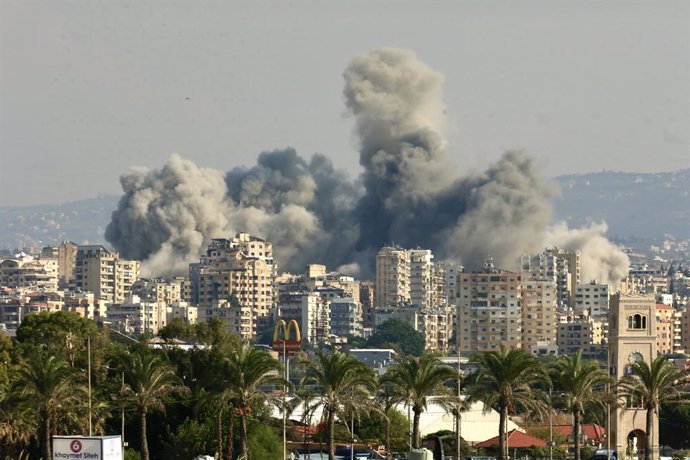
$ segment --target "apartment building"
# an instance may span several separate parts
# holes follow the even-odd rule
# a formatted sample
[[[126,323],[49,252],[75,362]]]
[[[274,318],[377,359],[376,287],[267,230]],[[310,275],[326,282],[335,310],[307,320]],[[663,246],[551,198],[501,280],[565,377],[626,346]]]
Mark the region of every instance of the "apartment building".
[[[109,321],[118,324],[118,329],[124,332],[137,335],[147,333],[155,335],[167,324],[167,306],[165,303],[144,301],[135,295],[131,295],[122,303],[112,303],[107,306],[106,314]]]
[[[410,255],[408,251],[402,248],[395,246],[388,246],[381,249],[378,253],[376,259],[376,280],[375,291],[376,307],[384,307],[410,301]]]
[[[586,312],[583,316],[573,315],[562,315],[559,320],[557,342],[559,355],[574,356],[581,348],[586,359],[598,359],[605,348],[605,334],[604,321],[590,317]]]
[[[246,339],[255,338],[258,329],[264,325],[268,319],[274,304],[274,284],[273,279],[274,267],[262,259],[246,255],[242,250],[230,249],[221,254],[215,254],[212,259],[207,259],[199,268],[197,274],[197,290],[200,320],[206,320],[217,316],[226,321],[231,331]],[[227,309],[214,313],[213,308]]]
[[[402,303],[395,306],[391,306],[384,308],[377,308],[374,312],[374,325],[377,326],[391,319],[397,319],[406,322],[412,326],[414,330],[422,334],[425,339],[425,349],[434,350],[446,351],[450,349],[455,325],[453,308],[449,307],[434,307],[421,309],[413,305]]]
[[[574,312],[580,316],[587,310],[590,316],[597,318],[605,318],[608,316],[609,298],[609,286],[606,284],[599,284],[592,280],[589,284],[578,285],[575,290]]]
[[[499,350],[501,344],[507,347],[522,347],[522,306],[521,277],[519,273],[496,269],[491,258],[487,258],[483,271],[467,272],[459,274],[456,297],[457,311],[457,335],[461,352],[468,353]]]
[[[572,308],[574,304],[574,294],[576,286],[580,283],[580,254],[577,252],[565,252],[558,248],[551,248],[539,254],[533,255],[523,255],[520,260],[522,278],[543,279],[550,280],[555,284],[556,288],[557,302],[559,307],[569,306]]]
[[[330,333],[340,337],[346,337],[350,336],[359,337],[363,336],[363,311],[360,303],[351,298],[334,299],[330,303]]]
[[[4,260],[0,263],[0,286],[15,289],[27,288],[38,291],[56,291],[58,287],[58,270],[57,259],[47,258],[37,258],[24,254],[17,254],[12,258]]]
[[[109,251],[100,245],[79,246],[75,260],[74,283],[77,290],[93,292],[96,300],[106,303],[122,303],[131,293],[133,284],[138,280],[140,271],[140,261],[120,259],[118,253]]]
[[[656,329],[657,353],[661,355],[669,354],[677,352],[682,348],[681,331],[678,329],[679,315],[673,307],[663,304],[656,303]]]
[[[557,348],[557,298],[556,287],[553,281],[544,279],[540,280],[529,279],[522,281],[521,291],[522,299],[522,347],[527,351],[535,353],[535,349],[546,350]]]
[[[686,307],[680,311],[679,320],[678,322],[681,347],[679,348],[686,353],[690,353],[690,308]]]
[[[430,308],[434,302],[433,278],[434,272],[433,256],[430,250],[426,249],[412,249],[408,251],[410,268],[409,283],[410,293],[409,300],[411,304],[423,308]]]

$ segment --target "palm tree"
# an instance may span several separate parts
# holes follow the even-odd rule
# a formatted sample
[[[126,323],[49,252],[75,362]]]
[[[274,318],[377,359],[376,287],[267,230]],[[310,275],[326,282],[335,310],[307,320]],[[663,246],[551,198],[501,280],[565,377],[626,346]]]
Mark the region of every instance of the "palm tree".
[[[649,365],[643,360],[637,361],[630,366],[633,375],[626,375],[619,381],[617,388],[618,397],[626,401],[628,406],[632,402],[646,410],[646,431],[645,460],[651,460],[653,455],[652,451],[653,443],[652,444],[654,421],[654,415],[658,413],[659,407],[662,402],[679,398],[681,394],[678,388],[679,379],[683,378],[683,373],[663,356],[659,356]]]
[[[443,364],[439,357],[431,353],[425,352],[420,358],[406,357],[390,368],[383,378],[383,382],[392,382],[413,410],[413,423],[412,440],[414,448],[418,448],[420,443],[419,426],[421,415],[426,408],[429,400],[433,395],[438,397],[434,400],[450,411],[455,401],[451,390],[443,384],[449,380],[457,377],[457,372],[450,367]]]
[[[315,407],[322,406],[326,412],[327,444],[330,460],[334,460],[335,454],[334,432],[336,415],[347,409],[356,411],[368,405],[370,392],[374,390],[376,379],[372,369],[352,356],[334,350],[330,353],[317,352],[313,360],[303,362],[305,372],[302,382],[303,386],[312,385],[306,399]]]
[[[177,392],[184,392],[189,390],[177,376],[172,366],[165,362],[156,354],[149,352],[125,354],[122,361],[126,384],[122,392],[122,402],[136,407],[140,420],[141,460],[149,460],[149,453],[147,439],[147,427],[146,423],[147,413],[152,409],[165,410],[164,401],[170,395]]]
[[[247,416],[253,408],[266,403],[280,403],[277,395],[264,391],[266,386],[291,386],[282,376],[282,367],[279,361],[272,357],[267,351],[255,348],[246,342],[242,343],[230,351],[227,358],[228,370],[227,382],[231,397],[230,401],[235,402],[240,421],[240,450],[242,458],[248,458],[248,445]]]
[[[551,379],[557,390],[563,392],[565,408],[573,414],[573,432],[575,460],[580,460],[580,445],[581,419],[586,407],[595,406],[605,407],[608,396],[604,389],[609,380],[607,373],[601,369],[596,361],[582,361],[582,350],[578,350],[575,357],[561,356],[551,365],[550,372]]]
[[[548,384],[548,376],[543,367],[528,353],[520,349],[514,348],[508,349],[502,346],[499,351],[482,352],[477,354],[472,361],[479,366],[478,371],[472,375],[472,383],[469,389],[471,399],[483,401],[486,412],[494,408],[499,414],[499,440],[500,460],[508,460],[506,425],[509,413],[519,409],[532,411],[538,415],[550,410],[546,395],[536,387]]]
[[[391,382],[382,382],[377,390],[375,397],[375,402],[379,412],[383,418],[385,423],[385,429],[384,440],[387,453],[390,453],[391,447],[391,412],[398,403],[404,400],[404,396],[398,390]]]
[[[32,406],[37,412],[41,422],[39,442],[44,459],[52,458],[51,435],[57,432],[56,422],[60,411],[65,410],[69,411],[74,404],[83,399],[85,391],[83,386],[78,383],[79,375],[67,362],[51,355],[40,353],[23,362],[19,367],[17,385],[19,398],[27,405]]]

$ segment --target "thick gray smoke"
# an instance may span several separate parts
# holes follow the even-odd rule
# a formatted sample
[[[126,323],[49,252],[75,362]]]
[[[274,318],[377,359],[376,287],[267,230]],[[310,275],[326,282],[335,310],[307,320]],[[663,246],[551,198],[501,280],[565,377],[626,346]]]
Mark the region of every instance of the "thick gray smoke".
[[[540,250],[545,244],[560,241],[562,247],[580,249],[597,279],[614,278],[621,273],[620,252],[603,238],[601,229],[548,231],[554,189],[550,182],[540,179],[532,161],[521,152],[509,152],[484,173],[464,178],[452,167],[443,135],[442,75],[422,63],[410,50],[383,49],[355,57],[344,72],[346,106],[353,115],[360,144],[359,161],[363,171],[356,182],[335,169],[328,158],[317,154],[306,160],[291,149],[262,153],[254,167],[233,169],[223,177],[221,173],[202,169],[175,156],[159,171],[134,170],[121,178],[125,193],[106,231],[106,237],[124,256],[144,259],[150,272],[183,271],[187,263],[195,261],[210,238],[229,235],[244,230],[272,241],[281,268],[301,271],[306,263],[320,263],[370,275],[376,251],[387,243],[432,248],[439,258],[459,259],[470,268],[480,266],[487,254],[493,256],[499,266],[512,268],[520,254]]]
[[[120,180],[124,193],[104,235],[125,257],[147,261],[142,271],[150,273],[185,273],[189,262],[198,258],[209,238],[219,237],[225,234],[231,226],[228,218],[229,211],[222,173],[215,170],[199,168],[192,162],[173,155],[162,169],[150,171],[142,168],[135,168],[124,174]]]
[[[547,236],[548,243],[570,251],[581,251],[581,279],[583,283],[591,281],[617,286],[620,281],[628,275],[629,261],[628,256],[605,238],[607,227],[606,223],[595,224],[579,229],[569,229],[565,223],[559,223],[551,228]]]

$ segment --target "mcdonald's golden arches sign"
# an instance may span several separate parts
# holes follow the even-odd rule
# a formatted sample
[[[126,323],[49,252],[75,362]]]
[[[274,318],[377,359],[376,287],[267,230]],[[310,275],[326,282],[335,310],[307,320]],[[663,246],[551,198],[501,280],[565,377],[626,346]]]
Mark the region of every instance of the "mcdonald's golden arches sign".
[[[301,348],[301,335],[298,323],[293,319],[286,324],[285,320],[279,319],[274,328],[273,342],[272,347],[274,351],[281,353],[285,352],[286,355],[295,355]],[[293,330],[294,332],[294,338],[291,338]]]

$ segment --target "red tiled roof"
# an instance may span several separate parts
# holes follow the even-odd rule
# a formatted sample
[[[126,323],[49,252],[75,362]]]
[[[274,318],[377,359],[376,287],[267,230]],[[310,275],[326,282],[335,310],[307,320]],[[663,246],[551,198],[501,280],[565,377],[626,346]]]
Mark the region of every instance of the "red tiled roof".
[[[673,307],[670,306],[665,304],[656,304],[656,309],[659,310],[673,310]]]
[[[523,448],[535,446],[546,446],[546,442],[543,440],[521,432],[516,430],[511,430],[508,434],[508,444],[510,448]],[[488,448],[486,447],[498,446],[499,437],[497,436],[479,443],[474,447]]]
[[[603,427],[596,424],[581,424],[581,433],[585,435],[590,443],[605,443],[606,433]],[[565,425],[553,425],[553,431],[562,435],[563,436],[572,436],[572,425],[567,424]]]

